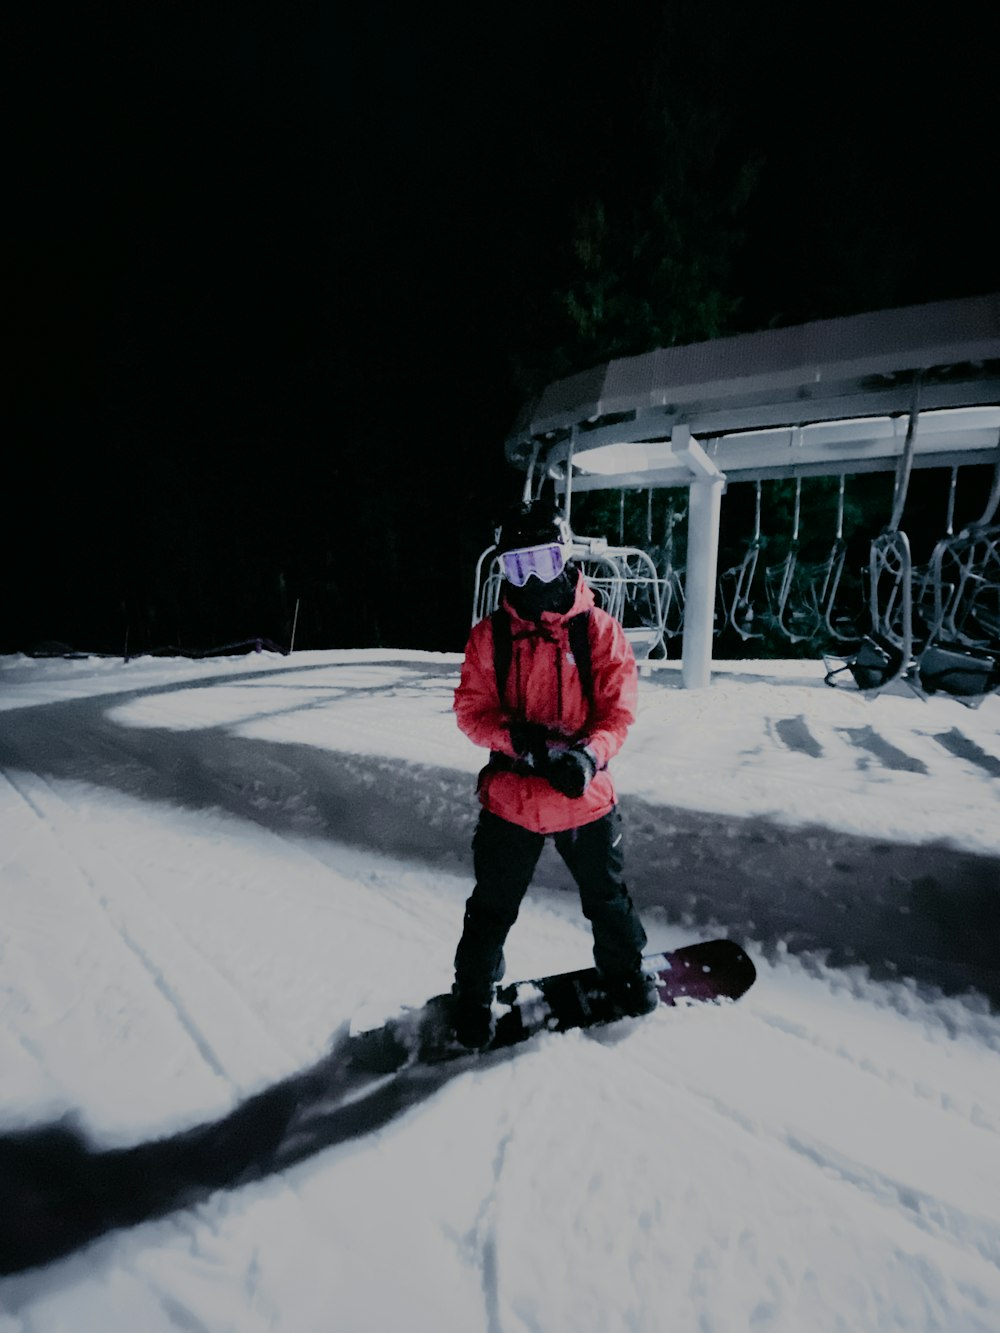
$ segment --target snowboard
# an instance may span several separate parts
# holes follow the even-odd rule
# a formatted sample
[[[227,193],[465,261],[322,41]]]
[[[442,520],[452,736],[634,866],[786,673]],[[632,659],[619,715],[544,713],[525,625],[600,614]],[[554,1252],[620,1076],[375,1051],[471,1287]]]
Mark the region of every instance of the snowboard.
[[[349,1061],[358,1069],[389,1073],[413,1063],[431,1063],[512,1047],[543,1031],[561,1032],[607,1024],[632,1016],[624,1012],[603,989],[596,967],[508,984],[499,987],[494,1006],[497,1027],[492,1042],[480,1052],[473,1052],[453,1040],[451,995],[437,995],[420,1008],[408,1011],[377,1028],[350,1037]],[[757,971],[745,951],[732,940],[716,939],[644,957],[643,969],[656,975],[660,1004],[669,1006],[738,1000],[753,984]]]

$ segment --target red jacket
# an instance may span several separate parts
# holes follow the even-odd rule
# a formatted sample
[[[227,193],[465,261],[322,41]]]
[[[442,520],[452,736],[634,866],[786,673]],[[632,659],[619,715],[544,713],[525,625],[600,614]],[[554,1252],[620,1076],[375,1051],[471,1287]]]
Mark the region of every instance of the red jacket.
[[[580,573],[572,608],[564,614],[543,612],[540,625],[520,618],[505,599],[504,606],[512,621],[512,657],[503,700],[498,699],[491,619],[484,618],[471,629],[454,704],[459,727],[476,744],[515,759],[507,727],[514,719],[537,723],[564,735],[567,744],[585,742],[596,756],[599,770],[581,797],[573,799],[555,791],[544,778],[489,765],[481,775],[479,794],[483,807],[502,818],[545,835],[592,822],[613,809],[616,797],[607,762],[619,751],[636,713],[637,673],[633,652],[618,621],[594,605],[593,593]],[[569,646],[568,621],[588,608],[594,699],[588,704]]]

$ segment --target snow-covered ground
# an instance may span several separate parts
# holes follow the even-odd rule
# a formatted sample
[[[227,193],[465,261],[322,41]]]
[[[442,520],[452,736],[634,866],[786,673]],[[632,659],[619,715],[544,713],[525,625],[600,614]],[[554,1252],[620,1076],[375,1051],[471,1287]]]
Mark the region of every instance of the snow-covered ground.
[[[726,932],[746,943],[758,964],[758,985],[736,1006],[668,1011],[596,1034],[544,1035],[511,1055],[461,1062],[372,1115],[282,1170],[105,1235],[59,1260],[0,1280],[0,1333],[205,1331],[304,1333],[661,1333],[925,1331],[995,1333],[1000,1326],[1000,970],[994,961],[1000,905],[1000,697],[972,712],[952,700],[827,690],[818,662],[722,664],[709,690],[685,693],[673,664],[642,677],[640,718],[615,767],[629,828],[629,875],[654,949]],[[440,654],[352,651],[197,662],[0,659],[0,1135],[71,1117],[98,1148],[122,1150],[224,1118],[252,1096],[322,1062],[343,1023],[366,1027],[447,987],[469,877],[474,775],[484,758],[456,730],[450,708],[459,662]],[[590,939],[559,861],[547,851],[506,952],[512,978],[588,964]]]

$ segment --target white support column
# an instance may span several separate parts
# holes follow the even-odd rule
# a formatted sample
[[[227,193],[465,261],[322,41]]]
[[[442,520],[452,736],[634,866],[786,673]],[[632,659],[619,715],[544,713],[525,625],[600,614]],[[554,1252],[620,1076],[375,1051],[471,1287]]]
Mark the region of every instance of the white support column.
[[[710,684],[711,671],[721,500],[725,478],[690,433],[688,426],[677,425],[673,431],[671,441],[672,452],[686,463],[693,474],[689,490],[688,531],[685,584],[682,678],[685,688],[703,688]]]

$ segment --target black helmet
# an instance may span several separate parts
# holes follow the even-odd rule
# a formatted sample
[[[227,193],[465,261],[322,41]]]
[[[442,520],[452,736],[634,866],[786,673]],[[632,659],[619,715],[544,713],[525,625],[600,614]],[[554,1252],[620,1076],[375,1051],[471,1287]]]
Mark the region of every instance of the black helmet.
[[[504,519],[497,535],[497,553],[551,543],[567,544],[569,540],[568,526],[562,514],[548,502],[538,500],[514,505]]]

